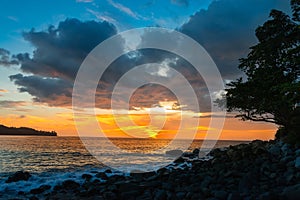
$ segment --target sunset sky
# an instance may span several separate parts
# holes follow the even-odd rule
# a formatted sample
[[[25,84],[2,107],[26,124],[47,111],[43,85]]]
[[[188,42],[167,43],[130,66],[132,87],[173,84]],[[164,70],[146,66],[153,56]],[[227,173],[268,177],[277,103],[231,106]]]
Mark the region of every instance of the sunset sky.
[[[54,0],[32,1],[2,0],[0,10],[0,124],[17,127],[24,126],[42,130],[57,131],[60,136],[77,136],[73,117],[72,102],[72,93],[74,81],[79,67],[86,56],[93,48],[106,39],[120,32],[134,28],[151,27],[161,27],[176,30],[191,37],[204,47],[216,64],[225,83],[244,75],[238,70],[238,59],[246,56],[250,47],[256,44],[255,29],[266,21],[271,9],[278,9],[289,13],[289,1],[281,0],[169,0],[162,1],[154,0],[129,1],[105,0]],[[124,132],[129,131],[136,137],[173,138],[179,126],[182,114],[188,117],[191,122],[200,119],[200,126],[190,127],[183,127],[185,131],[193,130],[197,132],[196,138],[202,139],[205,135],[207,130],[214,130],[209,125],[211,116],[218,120],[218,113],[211,113],[209,109],[207,89],[200,75],[195,75],[189,63],[167,52],[145,50],[139,52],[135,55],[125,55],[116,60],[110,67],[98,88],[96,99],[96,117],[107,137],[129,137]],[[184,75],[196,91],[200,107],[200,113],[188,109],[181,112],[181,107],[176,107],[177,99],[171,91],[164,87],[157,85],[149,85],[137,89],[130,100],[130,116],[120,112],[115,118],[111,112],[109,95],[113,86],[123,74],[133,67],[154,60],[160,65],[156,68],[148,68],[147,72],[153,76],[172,79],[172,67]],[[235,140],[272,139],[276,131],[276,126],[264,123],[244,122],[234,118],[232,114],[228,113],[220,139]],[[150,126],[149,112],[157,111],[156,120],[164,122],[162,127]],[[117,125],[116,121],[125,122],[121,127]],[[93,117],[86,114],[85,118]]]

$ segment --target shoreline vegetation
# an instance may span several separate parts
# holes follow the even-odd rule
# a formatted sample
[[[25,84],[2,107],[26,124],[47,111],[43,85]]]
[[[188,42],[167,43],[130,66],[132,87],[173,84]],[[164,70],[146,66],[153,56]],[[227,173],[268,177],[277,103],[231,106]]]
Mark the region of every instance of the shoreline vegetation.
[[[25,127],[15,128],[17,127],[9,127],[2,125],[0,125],[0,136],[8,135],[11,136],[57,136],[57,133],[54,131],[46,131],[36,130],[31,128]]]
[[[108,169],[101,171],[83,171],[80,177],[76,179],[66,179],[53,185],[40,184],[28,191],[17,191],[6,189],[3,190],[3,194],[0,193],[0,198],[8,199],[13,197],[19,199],[87,199],[135,199],[139,200],[144,199],[155,199],[159,200],[170,199],[206,199],[223,200],[258,199],[267,200],[271,199],[278,200],[282,199],[289,200],[297,199],[300,195],[300,152],[299,145],[293,145],[285,143],[280,140],[266,141],[255,140],[247,144],[242,144],[221,148],[214,149],[208,154],[209,159],[199,158],[199,149],[196,149],[192,152],[184,153],[170,165],[156,171],[147,173],[137,173],[123,174]],[[8,176],[3,187],[22,181],[26,184],[27,182],[35,179],[34,175],[28,172],[20,171]]]

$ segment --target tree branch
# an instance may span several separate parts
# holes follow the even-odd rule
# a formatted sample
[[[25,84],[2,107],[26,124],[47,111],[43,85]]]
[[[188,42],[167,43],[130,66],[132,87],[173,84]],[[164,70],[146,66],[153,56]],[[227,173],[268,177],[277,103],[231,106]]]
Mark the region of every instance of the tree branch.
[[[276,123],[276,122],[274,118],[262,117],[260,118],[255,116],[251,116],[248,112],[247,114],[244,114],[236,115],[236,117],[241,117],[242,119],[246,121],[247,120],[255,121],[259,122],[257,121],[272,123]]]

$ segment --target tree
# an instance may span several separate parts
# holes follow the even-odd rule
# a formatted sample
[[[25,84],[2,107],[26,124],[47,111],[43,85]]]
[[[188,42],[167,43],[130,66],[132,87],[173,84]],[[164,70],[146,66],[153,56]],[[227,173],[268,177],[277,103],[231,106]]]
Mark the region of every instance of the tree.
[[[230,112],[236,112],[240,113],[236,117],[246,120],[269,122],[279,125],[279,129],[275,137],[283,137],[288,135],[300,141],[300,131],[299,126],[300,122],[299,118],[300,114],[299,108],[300,98],[300,6],[300,0],[292,0],[291,5],[293,13],[292,17],[278,10],[272,10],[270,14],[270,19],[261,26],[256,29],[256,36],[258,40],[258,44],[250,48],[250,52],[246,58],[241,58],[239,67],[246,75],[246,80],[241,78],[228,84],[224,97],[226,97],[227,109]],[[225,101],[217,100],[218,105]]]

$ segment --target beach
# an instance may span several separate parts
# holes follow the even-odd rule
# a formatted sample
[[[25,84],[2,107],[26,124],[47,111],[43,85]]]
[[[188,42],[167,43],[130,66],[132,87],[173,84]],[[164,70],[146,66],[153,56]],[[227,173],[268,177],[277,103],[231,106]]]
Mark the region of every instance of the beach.
[[[10,172],[2,173],[0,199],[117,199],[236,199],[297,199],[300,193],[300,151],[298,146],[289,145],[279,141],[272,141],[268,142],[256,140],[248,144],[244,143],[228,145],[213,149],[206,158],[198,158],[199,149],[196,148],[190,151],[183,153],[183,155],[171,164],[156,171],[145,173],[127,173],[115,171],[104,166],[89,164],[85,164],[81,166],[75,166],[64,169],[55,169],[37,172],[31,171]]]

